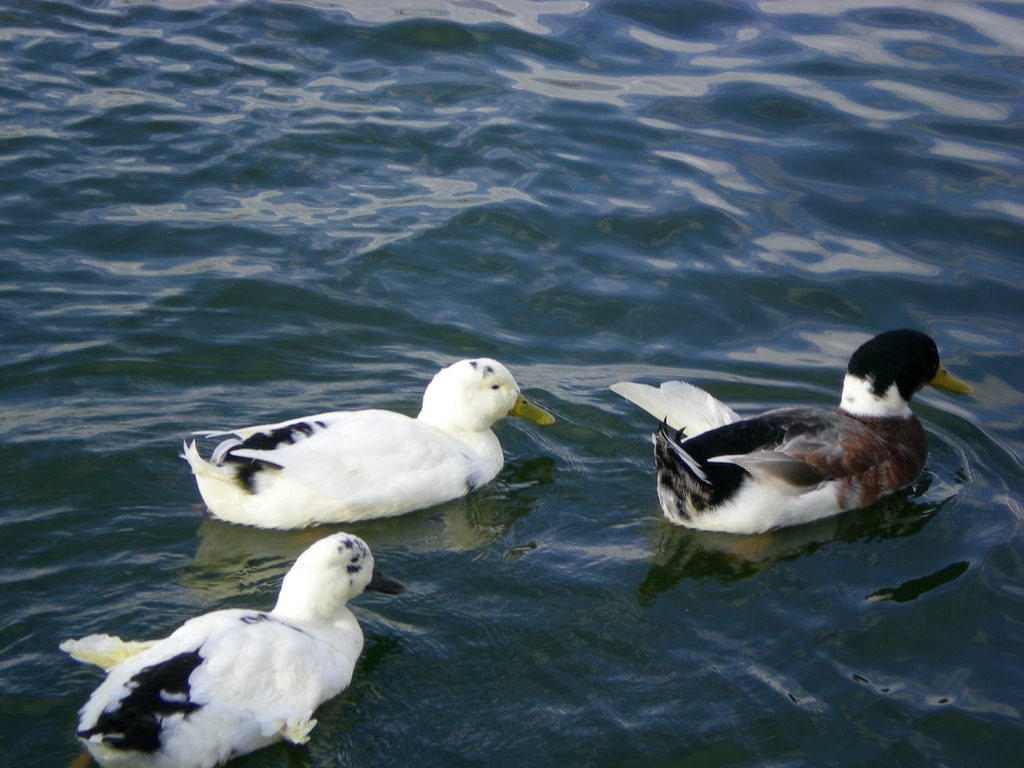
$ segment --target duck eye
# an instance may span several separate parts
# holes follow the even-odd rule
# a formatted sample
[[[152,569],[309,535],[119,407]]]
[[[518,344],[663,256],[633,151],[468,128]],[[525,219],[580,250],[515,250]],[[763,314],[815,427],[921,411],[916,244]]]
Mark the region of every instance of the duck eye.
[[[500,385],[496,384],[492,384],[490,388],[496,391],[500,389]]]

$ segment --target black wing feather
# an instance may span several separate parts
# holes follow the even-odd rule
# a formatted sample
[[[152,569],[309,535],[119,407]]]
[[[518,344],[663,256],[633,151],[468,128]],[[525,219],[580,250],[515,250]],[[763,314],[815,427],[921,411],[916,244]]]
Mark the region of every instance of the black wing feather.
[[[162,718],[175,714],[189,714],[201,707],[190,700],[189,676],[204,660],[197,650],[180,654],[142,669],[127,682],[129,693],[120,700],[114,709],[103,712],[92,727],[78,731],[77,735],[85,740],[99,735],[105,743],[115,748],[146,753],[156,752],[161,744]]]

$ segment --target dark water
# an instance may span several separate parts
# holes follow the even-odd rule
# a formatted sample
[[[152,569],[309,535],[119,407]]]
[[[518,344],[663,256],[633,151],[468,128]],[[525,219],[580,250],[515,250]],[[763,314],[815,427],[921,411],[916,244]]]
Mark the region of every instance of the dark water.
[[[66,766],[78,755],[74,715],[100,677],[59,654],[58,641],[98,630],[150,638],[207,609],[270,606],[288,563],[322,532],[267,533],[204,520],[190,473],[175,453],[190,430],[245,425],[335,408],[384,407],[411,413],[434,370],[453,359],[486,354],[502,360],[560,423],[544,430],[510,422],[499,427],[508,463],[495,482],[468,498],[400,518],[351,526],[410,591],[401,597],[363,596],[356,607],[368,640],[352,689],[323,707],[309,747],[277,746],[238,761],[237,766],[432,765],[1017,765],[1024,742],[1024,564],[1022,326],[1024,299],[1024,6],[1015,2],[615,2],[608,0],[243,3],[167,2],[8,2],[0,12],[0,393],[0,500],[0,738],[9,766]],[[915,487],[869,510],[766,537],[709,536],[673,528],[659,516],[645,416],[606,389],[614,380],[690,378],[745,413],[787,403],[833,404],[848,352],[870,333],[906,325],[932,333],[950,369],[976,386],[973,399],[923,392],[915,406],[930,435],[930,467]]]

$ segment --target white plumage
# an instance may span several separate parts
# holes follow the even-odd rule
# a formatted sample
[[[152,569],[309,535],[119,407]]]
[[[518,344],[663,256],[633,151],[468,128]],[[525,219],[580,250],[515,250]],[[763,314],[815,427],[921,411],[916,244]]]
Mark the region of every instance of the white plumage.
[[[364,642],[361,628],[345,603],[367,589],[398,593],[402,586],[378,572],[366,543],[354,536],[340,532],[316,542],[298,558],[283,580],[278,600],[272,612],[234,609],[213,612],[189,620],[167,638],[145,642],[127,642],[105,634],[62,642],[60,648],[79,660],[109,669],[106,678],[81,710],[77,733],[93,757],[105,768],[209,768],[282,739],[304,744],[316,722],[312,716],[318,706],[347,688]]]
[[[217,446],[208,460],[201,457],[194,441],[184,446],[183,458],[190,464],[201,494],[211,514],[226,521],[268,528],[297,528],[323,523],[338,523],[397,515],[457,498],[489,482],[503,466],[503,450],[490,427],[508,414],[540,424],[553,424],[553,416],[522,398],[517,384],[505,366],[491,359],[462,360],[438,372],[425,391],[420,414],[415,418],[384,410],[339,411],[319,414],[278,423],[203,434],[207,437],[235,435]]]
[[[691,437],[740,420],[740,416],[732,409],[705,391],[685,381],[667,381],[658,387],[632,382],[621,382],[611,385],[610,389],[643,409],[660,421],[664,421],[674,430],[685,429],[686,434]]]

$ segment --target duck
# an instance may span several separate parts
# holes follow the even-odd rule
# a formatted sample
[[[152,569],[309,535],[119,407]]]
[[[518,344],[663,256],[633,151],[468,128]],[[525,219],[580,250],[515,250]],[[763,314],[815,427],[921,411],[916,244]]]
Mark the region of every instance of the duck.
[[[854,350],[846,370],[839,404],[837,408],[785,407],[746,419],[702,389],[683,381],[666,382],[657,387],[633,382],[614,383],[610,389],[662,421],[653,436],[658,496],[662,512],[671,523],[700,530],[751,535],[809,522],[868,505],[914,482],[923,470],[927,456],[925,429],[909,407],[913,395],[928,385],[957,394],[970,395],[973,388],[944,369],[934,339],[915,329],[897,329],[878,334]]]
[[[513,376],[505,366],[489,357],[457,361],[436,373],[423,394],[421,409],[415,418],[397,412],[375,409],[327,412],[272,424],[196,434],[205,437],[225,437],[206,459],[201,456],[194,440],[184,442],[182,456],[189,464],[206,507],[213,517],[232,523],[272,529],[292,529],[394,516],[457,499],[489,483],[504,466],[503,450],[491,426],[508,415],[540,425],[550,425],[556,420],[549,412],[523,397]]]
[[[306,744],[317,721],[313,717],[316,708],[348,687],[364,641],[360,625],[346,604],[367,589],[395,595],[405,590],[402,584],[380,572],[366,543],[355,535],[339,532],[316,541],[298,557],[282,581],[276,605],[269,611],[238,609],[219,610],[190,619],[165,638],[151,641],[127,641],[105,633],[62,642],[59,648],[81,662],[98,666],[108,673],[80,711],[76,734],[95,761],[105,768],[208,768],[281,740],[297,744]]]

